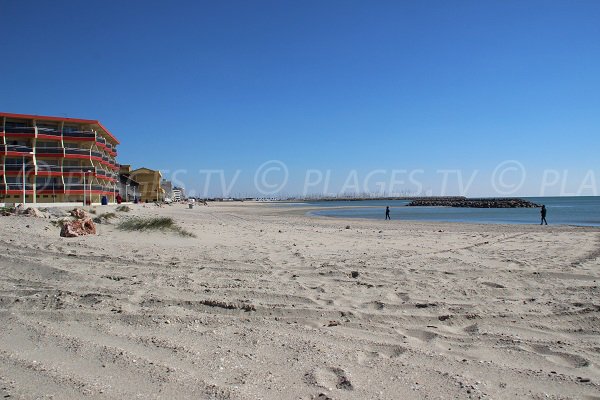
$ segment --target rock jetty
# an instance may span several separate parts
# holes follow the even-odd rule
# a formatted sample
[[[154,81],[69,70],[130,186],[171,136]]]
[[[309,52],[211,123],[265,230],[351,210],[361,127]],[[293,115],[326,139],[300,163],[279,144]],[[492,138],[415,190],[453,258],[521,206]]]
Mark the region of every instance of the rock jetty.
[[[459,199],[439,198],[423,199],[414,199],[413,201],[406,206],[447,207],[482,208],[536,208],[541,206],[530,201],[518,198],[485,198],[473,199],[465,198]]]

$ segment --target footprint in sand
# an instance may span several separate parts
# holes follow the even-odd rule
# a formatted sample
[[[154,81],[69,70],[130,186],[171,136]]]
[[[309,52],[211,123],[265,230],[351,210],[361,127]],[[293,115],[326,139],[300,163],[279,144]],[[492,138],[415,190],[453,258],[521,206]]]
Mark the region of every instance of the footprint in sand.
[[[317,368],[305,374],[305,380],[308,384],[331,390],[334,388],[345,390],[353,390],[353,386],[345,371],[342,368]]]
[[[385,303],[384,303],[380,301],[370,301],[372,302],[362,303],[359,308],[370,310],[383,310],[385,307]]]
[[[469,325],[464,328],[463,327],[463,331],[471,335],[474,335],[479,334],[479,328],[478,324],[471,324],[473,325]]]
[[[372,360],[377,358],[390,359],[399,357],[404,354],[407,350],[406,348],[398,345],[389,345],[384,344],[380,345],[369,346],[363,350],[357,352],[357,357],[359,364],[367,363]]]
[[[564,352],[555,351],[551,350],[548,346],[542,345],[531,345],[530,347],[533,352],[539,355],[543,356],[548,360],[556,364],[565,366],[569,367],[580,368],[588,366],[590,364],[588,360],[583,357],[576,354]]]
[[[430,342],[434,340],[434,339],[438,337],[438,334],[426,330],[418,329],[410,329],[405,332],[407,336],[415,338],[424,342]]]

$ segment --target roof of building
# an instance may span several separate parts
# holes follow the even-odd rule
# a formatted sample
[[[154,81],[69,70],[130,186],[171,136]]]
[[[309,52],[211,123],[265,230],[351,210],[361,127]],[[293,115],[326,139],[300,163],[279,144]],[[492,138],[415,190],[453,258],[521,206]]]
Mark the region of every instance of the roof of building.
[[[97,120],[81,119],[62,117],[47,116],[24,114],[20,114],[0,112],[0,117],[14,118],[27,119],[36,119],[50,121],[58,121],[74,123],[87,124],[96,125],[102,129],[106,134],[118,144],[121,142],[105,127]]]
[[[129,173],[133,175],[139,172],[158,173],[158,175],[162,177],[162,176],[159,170],[154,170],[144,167],[130,171],[132,172]]]

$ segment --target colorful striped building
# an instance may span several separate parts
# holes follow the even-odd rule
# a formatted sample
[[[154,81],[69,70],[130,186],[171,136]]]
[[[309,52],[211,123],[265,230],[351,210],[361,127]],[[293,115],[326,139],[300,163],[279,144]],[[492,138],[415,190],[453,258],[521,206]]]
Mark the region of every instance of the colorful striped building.
[[[0,112],[0,202],[9,203],[35,202],[41,203],[86,202],[98,203],[105,196],[109,202],[114,202],[119,188],[119,165],[116,161],[116,148],[119,142],[112,133],[96,120],[4,113]]]

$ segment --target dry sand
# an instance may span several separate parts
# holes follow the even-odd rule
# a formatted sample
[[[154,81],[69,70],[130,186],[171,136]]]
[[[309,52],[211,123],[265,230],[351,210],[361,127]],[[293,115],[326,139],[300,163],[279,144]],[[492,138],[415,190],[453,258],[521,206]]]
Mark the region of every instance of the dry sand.
[[[53,398],[144,399],[317,399],[522,398],[600,398],[600,230],[592,228],[415,223],[314,218],[280,207],[246,203],[214,205],[192,209],[180,204],[162,208],[137,206],[129,215],[169,215],[198,237],[184,238],[172,233],[121,232],[113,225],[99,225],[98,236],[64,239],[48,219],[0,216],[0,397],[15,399]]]

